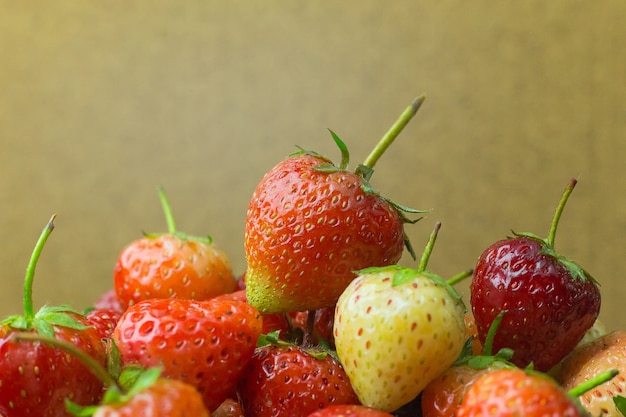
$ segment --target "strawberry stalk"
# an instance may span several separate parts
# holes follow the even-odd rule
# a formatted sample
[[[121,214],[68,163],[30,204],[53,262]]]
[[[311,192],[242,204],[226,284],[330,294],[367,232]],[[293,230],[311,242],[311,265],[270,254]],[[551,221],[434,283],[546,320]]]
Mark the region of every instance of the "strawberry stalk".
[[[171,208],[168,200],[165,194],[164,188],[162,186],[158,188],[159,199],[160,199],[163,210],[166,220],[169,234],[176,234],[176,227],[175,222]]]
[[[363,175],[366,180],[370,178],[373,168],[379,159],[417,112],[421,106],[425,99],[425,96],[420,96],[415,99],[404,111],[386,133],[360,166],[357,169],[357,174]]]
[[[24,317],[29,325],[32,323],[35,317],[35,313],[32,294],[33,294],[33,284],[36,266],[44,246],[47,240],[54,228],[54,221],[56,217],[55,213],[50,219],[43,229],[31,255],[26,271],[24,286],[23,305]]]
[[[441,227],[441,222],[437,221],[434,228],[430,235],[429,239],[420,259],[417,269],[418,273],[423,273],[426,269],[427,265],[435,244],[438,233]]]
[[[568,199],[577,183],[577,180],[574,178],[570,180],[570,181],[564,192],[558,205],[554,216],[552,222],[548,237],[546,241],[547,245],[551,248],[554,248],[554,242],[559,221],[563,211]]]

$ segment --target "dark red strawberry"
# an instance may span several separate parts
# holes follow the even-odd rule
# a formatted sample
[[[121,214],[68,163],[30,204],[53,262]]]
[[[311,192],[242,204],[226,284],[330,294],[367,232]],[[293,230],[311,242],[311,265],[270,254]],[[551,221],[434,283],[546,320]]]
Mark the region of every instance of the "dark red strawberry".
[[[286,312],[314,310],[334,305],[342,291],[354,277],[353,271],[367,267],[394,264],[400,259],[407,240],[403,229],[404,223],[409,222],[403,211],[418,213],[422,212],[394,204],[374,191],[369,183],[375,163],[393,139],[416,112],[423,100],[417,99],[405,112],[364,163],[353,172],[348,172],[349,154],[344,143],[331,131],[332,136],[342,153],[342,163],[337,166],[328,159],[314,152],[301,150],[278,164],[267,173],[257,186],[249,203],[245,228],[245,248],[247,261],[246,286],[248,301],[262,312]]]
[[[278,339],[278,335],[274,333],[262,338],[239,383],[239,397],[246,417],[278,417],[283,416],[296,417],[300,416],[305,417],[314,411],[335,404],[359,404],[358,400],[340,363],[332,354],[312,348],[310,350]]]
[[[334,347],[334,339],[333,330],[335,306],[323,308],[314,311],[298,312],[288,313],[292,319],[292,325],[297,328],[301,329],[303,333],[309,335],[311,343],[318,344],[323,341],[328,344],[331,348]],[[311,318],[313,321],[312,325],[310,322]]]
[[[599,313],[601,301],[598,285],[590,275],[578,265],[558,254],[554,248],[554,240],[558,221],[565,204],[577,181],[573,179],[566,189],[554,217],[549,237],[545,240],[529,233],[517,233],[512,237],[496,242],[486,249],[478,259],[470,289],[472,309],[481,342],[483,342],[494,317],[503,311],[505,315],[494,341],[494,351],[506,347],[513,349],[515,353],[511,361],[522,368],[532,363],[537,370],[546,371],[555,365],[573,349],[596,320]]]
[[[123,308],[142,300],[153,298],[169,298],[173,297],[204,300],[220,294],[231,292],[236,288],[237,283],[233,275],[229,259],[224,252],[215,245],[210,237],[193,237],[177,231],[170,208],[162,189],[159,192],[168,224],[168,233],[148,234],[141,238],[132,242],[121,251],[114,269],[114,286],[117,297]]]
[[[91,404],[100,400],[103,390],[103,384],[89,369],[62,350],[37,341],[18,341],[17,335],[24,334],[39,335],[60,340],[73,345],[101,364],[105,364],[105,349],[98,331],[90,326],[85,317],[66,306],[55,307],[45,306],[35,312],[32,301],[32,289],[35,267],[45,242],[54,227],[54,215],[44,229],[34,250],[26,274],[24,288],[24,314],[7,317],[0,325],[0,416],[21,416],[64,417],[71,415],[65,411],[64,402],[69,398],[79,404]]]
[[[128,308],[121,317],[113,334],[113,339],[118,348],[123,365],[138,364],[146,368],[158,366],[163,367],[163,377],[181,380],[194,386],[200,391],[209,410],[214,410],[227,398],[231,397],[236,389],[236,385],[253,353],[262,327],[262,318],[256,309],[244,302],[220,299],[204,301],[171,298],[142,301]]]

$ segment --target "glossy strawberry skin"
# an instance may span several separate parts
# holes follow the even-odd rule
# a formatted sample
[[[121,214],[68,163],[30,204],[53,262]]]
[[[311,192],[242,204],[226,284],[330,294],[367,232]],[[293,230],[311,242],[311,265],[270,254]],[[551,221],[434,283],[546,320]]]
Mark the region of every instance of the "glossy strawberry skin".
[[[235,392],[236,384],[253,354],[262,326],[262,319],[258,311],[245,302],[230,300],[217,300],[199,301],[171,298],[146,300],[129,307],[121,317],[113,334],[113,339],[118,347],[123,364],[137,363],[146,367],[162,366],[164,377],[181,380],[194,386],[202,393],[207,409],[212,410]]]
[[[59,349],[52,347],[40,342],[16,341],[12,338],[16,331],[6,326],[1,326],[0,334],[0,416],[20,416],[65,417],[72,416],[65,409],[64,401],[67,397],[79,405],[89,405],[98,403],[103,393],[103,383],[77,359]],[[57,326],[53,326],[55,338],[73,344],[87,353],[104,366],[105,362],[105,348],[96,329],[88,328],[81,330]],[[87,320],[75,314],[74,319],[88,326]]]
[[[181,381],[162,379],[134,395],[131,399],[124,403],[116,405],[106,405],[98,408],[93,417],[188,417],[209,417],[209,413],[203,402],[202,397],[194,387]]]
[[[333,405],[320,410],[316,411],[308,415],[307,417],[393,417],[393,414],[392,414],[361,405]]]
[[[615,369],[620,372],[617,376],[585,393],[579,397],[582,406],[593,416],[601,415],[606,416],[620,415],[613,401],[613,396],[617,395],[626,396],[626,330],[617,330],[601,336],[586,344],[579,346],[561,362],[557,379],[567,389],[571,389],[603,372]]]
[[[393,206],[377,194],[364,192],[363,178],[347,171],[319,172],[314,168],[330,164],[326,159],[308,154],[301,154],[286,159],[267,173],[255,189],[248,208],[245,229],[245,246],[247,262],[246,286],[249,302],[263,312],[280,312],[312,310],[332,306],[354,276],[353,271],[367,267],[394,264],[400,259],[404,246],[403,220]]]
[[[583,413],[565,391],[557,383],[545,376],[534,374],[528,374],[520,369],[513,368],[492,371],[482,375],[472,384],[465,395],[457,413],[457,417],[481,417],[485,416],[516,417],[520,416],[531,417],[557,416],[562,417],[584,417]]]
[[[335,404],[358,404],[358,400],[340,363],[328,353],[324,358],[317,358],[292,345],[288,346],[279,346],[269,345],[257,348],[252,359],[248,364],[246,371],[240,382],[238,391],[245,417],[276,417],[285,416],[296,417],[300,416],[305,417],[314,411]]]
[[[94,327],[98,332],[101,338],[110,338],[122,314],[122,313],[115,309],[94,309],[88,312],[87,312],[85,316],[90,325]]]
[[[171,234],[161,234],[153,237],[149,236],[136,240],[125,247],[120,254],[114,268],[114,286],[117,297],[123,309],[142,300],[153,298],[185,298],[197,300],[204,300],[220,294],[233,291],[237,284],[232,272],[231,265],[225,253],[212,244],[198,240],[182,238]]]
[[[597,318],[600,308],[600,294],[597,284],[591,280],[572,277],[568,269],[552,255],[542,253],[543,246],[540,240],[524,236],[519,236],[496,242],[485,250],[478,259],[470,288],[471,296],[470,300],[481,343],[485,340],[490,325],[500,311],[506,311],[496,334],[493,349],[494,353],[504,347],[512,348],[515,353],[511,361],[522,368],[532,362],[537,370],[546,371],[555,365],[573,349]]]

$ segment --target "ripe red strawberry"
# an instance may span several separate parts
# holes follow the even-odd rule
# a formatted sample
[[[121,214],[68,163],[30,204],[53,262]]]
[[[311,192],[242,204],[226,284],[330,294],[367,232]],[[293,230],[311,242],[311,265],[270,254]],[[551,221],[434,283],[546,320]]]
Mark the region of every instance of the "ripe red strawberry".
[[[407,240],[403,230],[403,224],[410,221],[402,212],[420,213],[420,211],[399,206],[382,197],[374,191],[369,183],[373,166],[384,150],[418,109],[422,100],[415,100],[367,160],[353,172],[347,171],[349,156],[346,146],[335,134],[331,133],[342,153],[342,164],[336,167],[329,159],[310,151],[297,152],[278,164],[267,173],[257,186],[250,200],[245,224],[245,247],[247,263],[246,286],[248,301],[262,312],[288,312],[313,310],[334,305],[342,291],[354,277],[353,271],[367,267],[394,264],[400,259]]]
[[[92,309],[85,314],[88,325],[94,327],[102,339],[110,338],[122,314],[121,312],[113,309]]]
[[[361,405],[332,405],[309,414],[307,417],[393,417],[393,414],[392,414]]]
[[[240,381],[238,391],[245,417],[305,417],[314,411],[335,404],[358,404],[358,400],[340,363],[332,354],[322,351],[317,351],[313,348],[307,349],[278,339],[278,335],[274,333],[261,338],[253,356],[248,364],[244,375]]]
[[[211,413],[211,417],[244,417],[244,415],[239,402],[231,398],[229,398],[223,401],[218,408]]]
[[[162,189],[159,190],[168,225],[168,232],[160,234],[147,234],[143,238],[133,241],[123,249],[119,256],[114,269],[114,286],[117,297],[123,309],[130,305],[151,298],[168,298],[173,297],[204,300],[220,294],[233,291],[237,285],[229,260],[225,253],[214,244],[210,237],[203,238],[190,236],[177,231],[167,202]]]
[[[65,417],[70,415],[65,411],[64,401],[69,398],[80,404],[88,404],[99,401],[104,385],[84,366],[63,351],[37,341],[18,341],[17,336],[22,334],[41,335],[64,341],[77,347],[98,362],[104,364],[105,360],[105,350],[99,334],[95,328],[90,327],[85,317],[67,307],[58,307],[44,306],[35,313],[32,301],[32,289],[35,267],[45,242],[54,227],[54,215],[44,229],[33,252],[26,274],[24,288],[24,314],[7,317],[0,324],[0,416],[22,416]]]
[[[614,395],[626,396],[626,331],[618,330],[600,337],[586,344],[579,346],[562,361],[557,378],[566,389],[571,389],[603,372],[616,368],[620,372],[615,378],[600,385],[580,396],[579,399],[583,407],[593,416],[616,416],[620,415],[613,400]]]
[[[502,310],[506,313],[494,341],[494,350],[506,347],[513,349],[515,353],[511,361],[519,366],[524,367],[532,363],[537,370],[546,371],[555,365],[576,346],[597,318],[600,308],[600,293],[597,284],[587,272],[573,262],[556,253],[554,243],[557,224],[566,201],[576,184],[576,180],[572,180],[566,189],[554,217],[549,236],[545,241],[529,233],[518,233],[514,236],[494,243],[485,250],[478,259],[470,288],[472,309],[478,330],[478,335],[482,343],[494,317]]]
[[[519,416],[532,417],[538,416],[583,417],[585,414],[563,388],[547,376],[536,373],[529,373],[517,368],[512,368],[492,371],[482,375],[473,383],[465,395],[461,405],[458,410],[457,417],[473,417],[484,416],[515,417]]]
[[[113,334],[113,339],[119,349],[122,365],[138,364],[146,368],[157,366],[163,367],[163,377],[182,380],[194,386],[200,391],[209,410],[214,410],[219,404],[232,395],[247,363],[253,355],[257,340],[261,332],[262,318],[256,309],[244,302],[231,300],[217,300],[199,301],[184,299],[169,298],[142,301],[128,308],[121,317]]]

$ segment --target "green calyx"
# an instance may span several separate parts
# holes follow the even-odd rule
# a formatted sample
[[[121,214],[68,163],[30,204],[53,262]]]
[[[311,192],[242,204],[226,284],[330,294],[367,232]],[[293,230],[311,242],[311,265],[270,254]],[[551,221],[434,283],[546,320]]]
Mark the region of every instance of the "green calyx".
[[[213,241],[212,237],[208,235],[203,237],[194,236],[181,232],[177,230],[172,210],[165,193],[164,189],[161,185],[158,189],[159,197],[166,220],[168,229],[168,231],[164,233],[143,233],[146,238],[155,238],[164,235],[171,235],[183,240],[194,241],[210,245]]]
[[[557,253],[554,247],[556,233],[561,216],[565,206],[571,194],[577,183],[577,179],[572,178],[563,193],[553,218],[548,236],[545,240],[532,233],[526,232],[512,232],[515,237],[523,237],[535,240],[541,244],[541,249],[540,254],[546,255],[554,258],[567,269],[570,274],[575,280],[586,281],[588,280],[598,284],[598,283],[589,272],[572,261]]]
[[[315,346],[307,344],[297,344],[293,342],[281,339],[280,336],[280,331],[275,331],[261,335],[257,340],[257,347],[273,346],[276,347],[293,347],[317,359],[323,359],[327,356],[330,355],[338,359],[335,351],[332,350],[325,341]]]
[[[385,134],[370,153],[364,162],[356,167],[354,173],[362,178],[361,185],[362,190],[368,194],[375,195],[383,199],[393,207],[400,217],[403,223],[414,224],[424,217],[420,217],[412,219],[406,214],[423,214],[428,213],[432,210],[421,210],[412,208],[395,202],[380,195],[371,185],[369,181],[373,174],[374,170],[374,166],[387,149],[392,143],[417,112],[425,100],[425,96],[420,96],[415,99],[404,111]],[[332,137],[341,152],[341,163],[337,166],[330,159],[325,157],[314,151],[308,150],[298,147],[298,151],[294,152],[290,156],[305,154],[317,157],[324,161],[323,163],[313,169],[316,171],[329,173],[347,171],[350,160],[350,155],[347,147],[343,141],[336,133],[329,129]],[[417,259],[410,241],[405,233],[404,238],[404,243],[405,247],[413,259]]]
[[[81,330],[88,327],[74,318],[71,314],[82,315],[68,306],[44,306],[35,312],[32,295],[35,271],[40,256],[48,238],[54,229],[54,221],[57,215],[53,215],[43,229],[32,252],[26,272],[24,281],[23,302],[23,315],[11,315],[0,321],[0,325],[5,325],[13,329],[21,331],[28,331],[33,330],[42,335],[48,337],[54,337],[54,326],[59,326]]]

